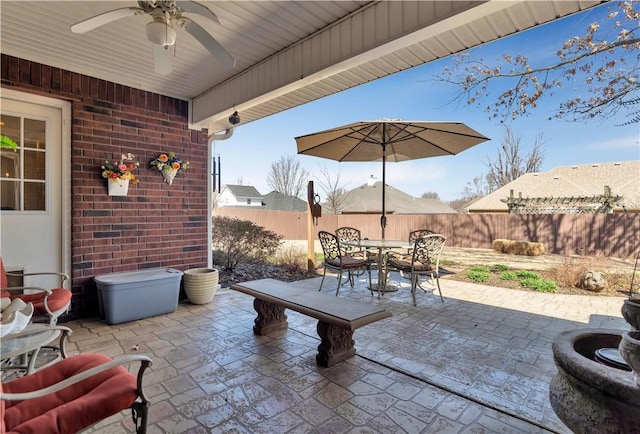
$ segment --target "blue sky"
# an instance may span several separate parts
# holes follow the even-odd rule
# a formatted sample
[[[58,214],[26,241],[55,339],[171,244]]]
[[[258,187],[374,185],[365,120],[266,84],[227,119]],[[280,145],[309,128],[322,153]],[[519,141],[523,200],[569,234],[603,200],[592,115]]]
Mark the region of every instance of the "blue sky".
[[[448,58],[431,63],[413,68],[248,124],[239,126],[229,140],[214,142],[214,153],[220,154],[222,163],[222,184],[254,185],[261,194],[270,193],[266,178],[272,164],[284,156],[294,155],[317,184],[320,171],[324,168],[335,174],[340,173],[341,184],[349,190],[363,184],[372,175],[381,180],[381,163],[341,163],[309,156],[297,155],[295,137],[358,121],[386,118],[434,121],[461,121],[492,139],[456,155],[387,164],[386,183],[417,198],[426,191],[438,193],[441,200],[450,201],[460,197],[466,184],[478,176],[487,173],[486,161],[496,155],[504,134],[504,127],[496,120],[490,120],[482,108],[492,102],[485,99],[482,106],[447,104],[456,90],[449,85],[434,81],[435,75],[451,62]],[[559,166],[633,160],[640,159],[640,125],[614,126],[625,121],[621,118],[578,123],[549,118],[558,104],[577,90],[566,85],[555,97],[544,102],[530,115],[511,122],[512,131],[521,138],[521,147],[527,152],[541,133],[544,149],[543,171]],[[586,26],[593,21],[604,22],[611,3],[471,50],[473,55],[490,62],[505,53],[527,55],[532,65],[554,63],[556,50],[570,37],[584,35]],[[323,193],[316,188],[324,201]]]

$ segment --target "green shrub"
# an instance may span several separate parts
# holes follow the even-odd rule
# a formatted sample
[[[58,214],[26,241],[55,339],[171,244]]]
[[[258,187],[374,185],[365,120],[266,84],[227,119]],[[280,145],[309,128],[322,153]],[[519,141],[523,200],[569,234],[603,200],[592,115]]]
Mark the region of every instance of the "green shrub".
[[[552,293],[556,291],[557,286],[555,281],[547,279],[542,279],[538,276],[533,278],[532,277],[524,278],[520,281],[521,286],[529,288],[539,292],[548,292]]]
[[[478,283],[485,282],[489,279],[490,271],[489,269],[482,267],[473,267],[468,269],[466,274],[468,278]]]
[[[540,277],[537,273],[526,270],[517,270],[516,273],[519,279],[540,279]]]
[[[214,250],[218,250],[214,257],[221,257],[219,265],[223,266],[225,270],[233,270],[240,262],[252,263],[263,262],[275,253],[283,237],[252,222],[224,216],[215,216],[213,220],[213,234],[212,241]]]
[[[518,280],[518,278],[517,273],[516,273],[512,271],[506,271],[500,274],[500,279],[505,280],[513,281]]]
[[[509,267],[507,265],[501,264],[495,264],[491,267],[495,270],[498,271],[505,271],[509,270]]]

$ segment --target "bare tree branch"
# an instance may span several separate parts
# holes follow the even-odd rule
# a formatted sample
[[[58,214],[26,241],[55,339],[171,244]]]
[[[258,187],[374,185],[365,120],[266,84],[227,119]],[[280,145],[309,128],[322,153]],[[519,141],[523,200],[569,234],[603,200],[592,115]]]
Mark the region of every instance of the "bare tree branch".
[[[267,183],[270,188],[285,195],[299,197],[306,191],[306,184],[309,174],[292,155],[287,156],[283,156],[277,161],[272,164],[270,170],[267,175]]]
[[[531,150],[528,154],[523,154],[521,147],[521,138],[514,133],[508,125],[505,129],[503,141],[499,148],[497,157],[494,159],[487,158],[486,166],[489,170],[487,177],[489,188],[491,192],[509,183],[527,173],[539,171],[544,158],[542,135],[537,137]]]
[[[433,192],[427,191],[429,192],[424,192],[421,196],[421,198],[427,198],[436,199],[440,199],[439,195],[437,192]]]
[[[640,37],[638,39],[640,14],[635,8],[640,3],[636,0],[616,3],[616,9],[601,23],[591,23],[587,28],[584,36],[569,38],[557,52],[558,60],[555,64],[533,67],[524,55],[504,54],[501,60],[493,64],[480,60],[472,60],[468,52],[453,57],[453,66],[445,68],[435,80],[458,85],[461,92],[453,98],[455,102],[465,99],[468,104],[480,104],[480,100],[491,97],[488,84],[499,79],[503,81],[516,80],[513,84],[500,93],[493,104],[486,106],[485,110],[492,118],[513,119],[519,116],[524,116],[537,107],[541,98],[553,94],[554,90],[562,88],[565,83],[576,83],[581,80],[588,96],[584,97],[579,94],[559,104],[555,117],[585,121],[595,117],[610,118],[621,110],[637,110],[637,106],[623,103],[636,100],[640,87]],[[607,40],[607,32],[615,32],[615,40]]]
[[[329,212],[334,213],[341,211],[345,201],[346,188],[341,182],[341,173],[340,169],[335,176],[331,174],[327,167],[323,166],[319,170],[320,176],[317,182],[324,192],[326,199],[324,204]]]
[[[537,137],[529,153],[525,154],[521,146],[521,139],[507,125],[502,143],[498,148],[498,153],[494,158],[487,157],[485,165],[490,171],[486,174],[478,176],[466,184],[462,193],[462,198],[455,202],[457,207],[472,200],[483,197],[527,173],[540,171],[544,157],[542,133]]]

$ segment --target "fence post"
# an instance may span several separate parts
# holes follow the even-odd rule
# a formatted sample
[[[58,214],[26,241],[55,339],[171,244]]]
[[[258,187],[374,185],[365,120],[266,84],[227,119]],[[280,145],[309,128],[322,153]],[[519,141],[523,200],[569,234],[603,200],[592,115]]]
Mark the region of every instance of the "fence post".
[[[307,194],[308,192],[307,203],[307,269],[308,273],[313,273],[315,269],[314,238],[314,217],[312,211],[315,196],[313,184],[313,181],[308,181]]]

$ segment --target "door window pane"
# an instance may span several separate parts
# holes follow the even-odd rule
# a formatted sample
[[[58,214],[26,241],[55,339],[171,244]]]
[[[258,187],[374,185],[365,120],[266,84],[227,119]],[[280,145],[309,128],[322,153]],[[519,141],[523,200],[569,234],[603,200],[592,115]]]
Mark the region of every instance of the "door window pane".
[[[24,150],[25,170],[25,180],[45,180],[45,152],[32,151]]]
[[[10,138],[19,144],[20,140],[20,134],[21,130],[20,126],[21,118],[13,116],[5,115],[1,115],[0,120],[0,132],[2,135]]]
[[[46,122],[38,120],[24,118],[24,128],[25,132],[24,139],[24,147],[27,148],[41,149],[45,150],[46,140]]]
[[[24,206],[24,210],[31,211],[40,211],[45,209],[45,183],[27,182],[24,183],[25,197]]]
[[[1,210],[14,211],[19,209],[19,190],[20,186],[19,182],[15,181],[10,181],[2,179],[2,181],[0,184],[0,196]]]
[[[7,149],[0,149],[0,172],[3,179],[16,179],[20,177],[20,171],[19,173],[20,163],[20,153]]]
[[[47,125],[46,121],[2,114],[0,120],[0,134],[13,140],[18,144],[17,149],[1,148],[0,153],[0,190],[2,211],[46,211],[47,178],[46,165]]]

